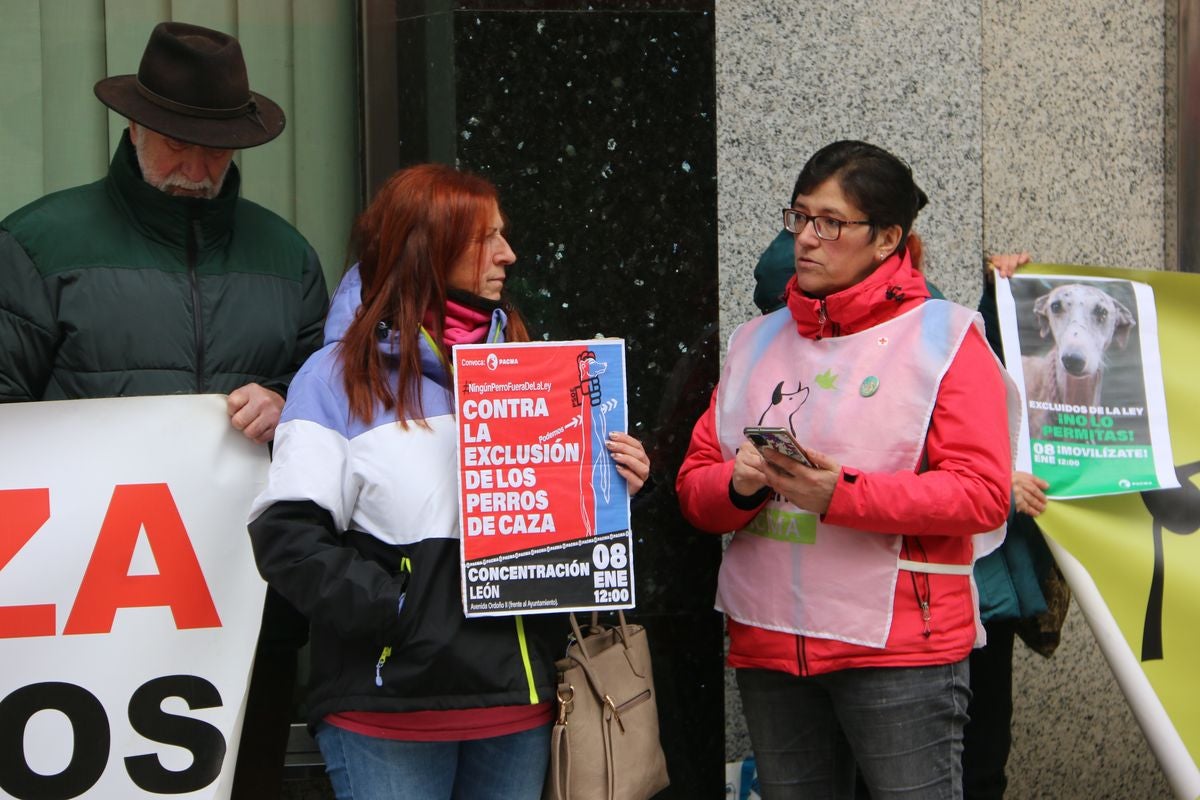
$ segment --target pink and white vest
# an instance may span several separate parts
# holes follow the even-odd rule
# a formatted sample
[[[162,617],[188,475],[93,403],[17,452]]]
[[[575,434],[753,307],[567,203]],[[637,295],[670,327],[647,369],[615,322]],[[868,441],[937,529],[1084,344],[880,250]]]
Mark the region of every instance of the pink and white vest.
[[[748,322],[734,331],[720,382],[716,423],[724,457],[732,460],[747,425],[783,426],[791,430],[798,442],[864,472],[920,471],[925,438],[941,381],[972,324],[983,330],[980,315],[948,301],[931,300],[863,332],[815,341],[799,335],[787,308]],[[883,648],[891,628],[893,601],[899,569],[970,575],[972,564],[932,564],[900,560],[902,535],[828,525],[775,494],[749,525],[735,533],[726,551],[719,574],[717,608],[742,623],[766,629]],[[1000,546],[1004,527],[974,537],[976,559]],[[1018,404],[1015,386],[1005,372],[1011,436],[1015,437]]]

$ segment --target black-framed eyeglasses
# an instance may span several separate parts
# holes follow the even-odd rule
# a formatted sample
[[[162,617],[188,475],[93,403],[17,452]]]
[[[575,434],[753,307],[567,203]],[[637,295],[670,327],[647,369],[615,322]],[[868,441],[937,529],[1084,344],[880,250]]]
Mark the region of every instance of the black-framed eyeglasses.
[[[839,239],[843,225],[868,225],[873,224],[868,220],[841,220],[827,216],[812,216],[792,208],[782,208],[783,227],[792,234],[800,234],[811,220],[817,237],[822,240],[831,241]]]

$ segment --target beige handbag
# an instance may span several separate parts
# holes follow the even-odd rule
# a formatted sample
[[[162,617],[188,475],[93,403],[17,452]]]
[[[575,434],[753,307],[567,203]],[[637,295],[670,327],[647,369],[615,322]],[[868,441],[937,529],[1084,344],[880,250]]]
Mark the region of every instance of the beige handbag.
[[[572,613],[569,618],[576,638],[568,647],[566,657],[559,661],[558,714],[552,733],[550,766],[543,800],[647,800],[670,784],[660,740],[657,710],[647,637],[642,625],[627,624],[623,612],[618,611],[617,626],[599,625],[596,612],[584,633]]]

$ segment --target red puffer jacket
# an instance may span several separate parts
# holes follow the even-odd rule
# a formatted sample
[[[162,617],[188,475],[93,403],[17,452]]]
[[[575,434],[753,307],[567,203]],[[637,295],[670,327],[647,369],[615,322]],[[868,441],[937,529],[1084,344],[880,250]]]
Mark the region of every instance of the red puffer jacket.
[[[905,535],[901,558],[938,563],[971,563],[973,534],[998,528],[1008,515],[1012,464],[1004,383],[997,364],[983,336],[974,329],[967,335],[942,381],[925,441],[923,473],[864,473],[844,466],[824,520],[827,524]],[[808,676],[847,668],[920,666],[953,663],[967,656],[975,641],[974,604],[969,576],[900,571],[893,603],[893,620],[886,646],[881,649],[763,629],[729,620],[730,666],[770,669]],[[803,295],[791,280],[786,299],[800,335],[810,338],[845,335],[868,329],[925,301],[929,296],[922,275],[904,258],[892,257],[861,283],[820,300]],[[689,449],[676,481],[683,515],[696,527],[716,534],[745,527],[762,506],[744,511],[731,501],[732,460],[723,459],[717,434],[714,391],[711,405],[695,426]],[[921,598],[929,598],[929,614],[922,611]]]

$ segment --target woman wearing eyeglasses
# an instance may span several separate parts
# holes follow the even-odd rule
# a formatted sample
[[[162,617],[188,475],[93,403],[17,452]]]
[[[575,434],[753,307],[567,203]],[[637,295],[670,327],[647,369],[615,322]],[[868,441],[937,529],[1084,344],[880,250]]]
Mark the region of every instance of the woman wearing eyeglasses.
[[[721,566],[716,606],[728,616],[731,666],[735,667],[764,799],[853,797],[856,763],[873,798],[959,798],[962,792],[961,752],[967,702],[967,658],[981,630],[970,577],[973,560],[998,543],[1008,510],[1017,406],[1015,389],[992,355],[974,311],[929,296],[923,276],[913,266],[905,239],[926,199],[905,163],[874,145],[844,140],[813,155],[799,175],[782,223],[794,236],[795,275],[788,283],[784,308],[750,321],[734,332],[713,402],[697,424],[676,484],[684,514],[695,526],[715,533],[735,531]],[[785,427],[810,455],[811,468],[768,449],[756,450],[742,433],[746,426]]]

